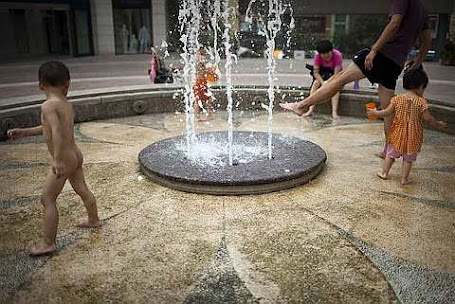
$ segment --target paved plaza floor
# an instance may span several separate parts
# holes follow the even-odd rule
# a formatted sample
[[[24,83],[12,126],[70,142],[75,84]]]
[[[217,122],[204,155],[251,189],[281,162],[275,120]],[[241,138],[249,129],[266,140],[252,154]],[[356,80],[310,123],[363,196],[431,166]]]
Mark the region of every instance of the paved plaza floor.
[[[77,141],[84,155],[86,179],[97,199],[104,227],[87,231],[74,227],[75,220],[85,216],[83,205],[67,184],[58,200],[60,217],[57,254],[48,257],[30,258],[25,248],[42,237],[42,210],[39,200],[49,159],[43,139],[38,137],[0,143],[0,176],[1,186],[0,209],[0,303],[453,303],[455,282],[455,136],[427,130],[423,149],[411,174],[412,184],[404,188],[399,183],[400,162],[392,169],[390,180],[380,180],[375,175],[383,161],[375,155],[382,147],[382,125],[362,119],[344,117],[337,122],[322,114],[310,120],[280,111],[274,115],[274,131],[281,136],[295,136],[315,142],[327,152],[328,158],[325,171],[311,183],[284,191],[254,196],[215,196],[184,193],[160,186],[148,180],[140,173],[137,158],[139,151],[152,142],[182,133],[185,118],[182,114],[159,114],[81,123],[76,126]],[[267,131],[267,113],[243,112],[235,115],[236,129],[246,131]],[[198,131],[227,130],[226,113],[221,111],[212,122],[198,122]]]

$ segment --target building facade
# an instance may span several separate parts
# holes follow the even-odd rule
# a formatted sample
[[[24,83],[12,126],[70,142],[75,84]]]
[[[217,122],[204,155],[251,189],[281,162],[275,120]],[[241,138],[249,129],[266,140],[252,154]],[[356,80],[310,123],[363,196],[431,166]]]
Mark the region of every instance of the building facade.
[[[0,2],[0,40],[2,44],[0,55],[4,60],[56,55],[61,56],[76,56],[99,55],[129,54],[141,52],[153,45],[158,44],[167,38],[166,0],[12,0]]]
[[[73,56],[131,54],[142,52],[152,46],[159,46],[165,40],[174,50],[178,48],[179,36],[177,23],[179,3],[182,0],[8,0],[0,2],[0,39],[2,46],[0,53],[3,59],[54,55]],[[303,48],[313,40],[325,38],[343,41],[343,35],[353,35],[357,25],[365,23],[363,19],[375,24],[380,29],[386,19],[389,0],[374,1],[354,0],[335,1],[331,0],[292,0],[293,12],[296,23],[294,48]],[[455,9],[453,0],[426,0],[432,28],[433,44],[432,48],[438,51],[449,37],[449,33],[454,31]],[[230,0],[238,9],[238,22],[240,29],[249,0]]]

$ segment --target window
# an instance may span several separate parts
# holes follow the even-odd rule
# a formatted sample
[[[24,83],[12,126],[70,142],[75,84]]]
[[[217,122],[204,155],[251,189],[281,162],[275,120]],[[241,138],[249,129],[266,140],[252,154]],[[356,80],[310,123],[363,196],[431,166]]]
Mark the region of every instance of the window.
[[[150,18],[151,14],[150,7],[150,0],[113,0],[113,12],[116,54],[130,54],[141,53],[147,51],[151,45],[150,26]]]

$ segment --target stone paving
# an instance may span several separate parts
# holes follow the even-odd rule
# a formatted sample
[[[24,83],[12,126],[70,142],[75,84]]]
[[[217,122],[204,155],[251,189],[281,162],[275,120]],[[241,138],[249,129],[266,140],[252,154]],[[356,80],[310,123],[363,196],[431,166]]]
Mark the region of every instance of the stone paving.
[[[375,175],[383,161],[375,156],[382,146],[382,128],[380,123],[346,117],[337,122],[322,114],[312,119],[299,118],[286,112],[275,113],[274,128],[276,133],[298,137],[315,142],[327,152],[328,158],[325,171],[311,183],[291,189],[264,195],[227,197],[191,194],[162,187],[144,178],[139,170],[137,154],[151,142],[182,134],[184,119],[182,114],[159,114],[106,120],[78,124],[76,130],[78,144],[84,154],[86,178],[96,197],[104,225],[101,229],[85,230],[74,228],[74,220],[84,216],[83,205],[67,184],[58,201],[60,217],[57,254],[37,259],[26,256],[25,247],[42,237],[42,210],[39,199],[49,159],[43,139],[39,137],[0,143],[0,268],[0,303],[400,303],[453,303],[455,284],[455,136],[427,130],[423,149],[411,173],[412,185],[403,188],[399,183],[400,165],[396,164],[388,181],[379,180]],[[267,131],[267,115],[263,112],[242,112],[235,115],[236,129],[243,131]],[[226,113],[221,111],[212,122],[198,123],[198,131],[226,130]]]

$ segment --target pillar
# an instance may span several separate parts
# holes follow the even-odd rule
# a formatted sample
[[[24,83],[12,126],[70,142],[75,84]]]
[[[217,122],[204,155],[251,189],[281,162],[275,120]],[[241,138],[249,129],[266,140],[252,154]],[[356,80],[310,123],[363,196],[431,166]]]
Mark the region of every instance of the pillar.
[[[113,15],[112,0],[91,0],[91,7],[92,29],[93,35],[94,51],[95,55],[111,55],[115,54],[115,41],[114,32]]]
[[[151,0],[152,24],[152,45],[155,47],[159,47],[162,41],[166,41],[167,37],[166,14],[166,0]]]

